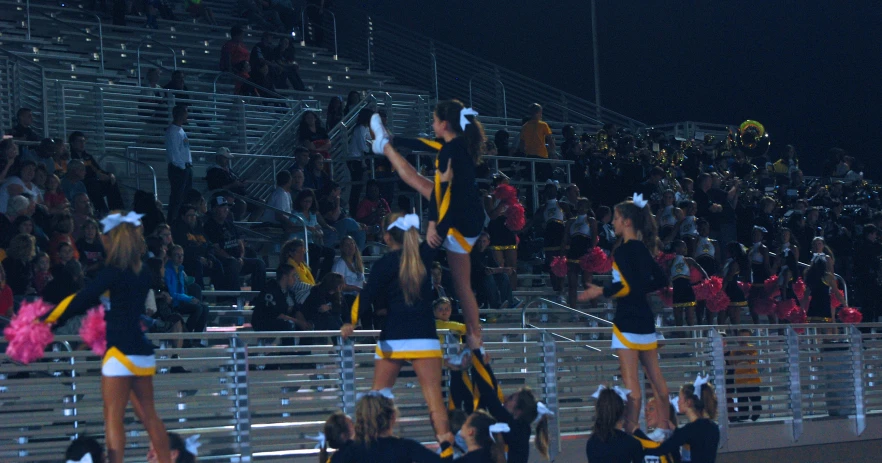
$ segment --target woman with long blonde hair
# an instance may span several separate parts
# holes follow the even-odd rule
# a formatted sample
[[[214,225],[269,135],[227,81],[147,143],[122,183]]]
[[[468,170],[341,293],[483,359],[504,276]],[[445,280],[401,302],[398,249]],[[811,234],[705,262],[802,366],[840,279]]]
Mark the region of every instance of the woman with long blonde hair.
[[[146,251],[141,225],[141,214],[131,212],[124,216],[118,213],[111,214],[101,221],[104,233],[109,235],[106,265],[83,290],[64,299],[44,318],[47,323],[62,322],[99,304],[99,297],[109,290],[111,310],[105,311],[107,346],[102,363],[102,379],[101,386],[104,403],[105,434],[108,463],[123,463],[126,436],[124,426],[126,406],[131,402],[135,414],[145,426],[159,463],[171,463],[167,432],[154,407],[153,375],[156,369],[153,345],[141,331],[140,318],[145,312],[145,302],[153,280],[150,269],[142,264],[141,257]]]
[[[421,246],[419,234],[419,217],[415,214],[404,215],[397,213],[387,215],[384,221],[384,240],[391,250],[373,264],[369,279],[352,306],[351,321],[342,327],[341,332],[344,338],[351,335],[362,314],[370,314],[373,303],[383,300],[388,308],[388,317],[378,341],[375,353],[375,370],[372,390],[380,391],[392,388],[404,363],[410,362],[418,377],[437,437],[442,446],[442,456],[452,455],[453,436],[449,428],[447,413],[441,393],[442,354],[440,342],[437,336],[432,305],[432,288],[426,268],[433,262],[434,252],[427,246]]]

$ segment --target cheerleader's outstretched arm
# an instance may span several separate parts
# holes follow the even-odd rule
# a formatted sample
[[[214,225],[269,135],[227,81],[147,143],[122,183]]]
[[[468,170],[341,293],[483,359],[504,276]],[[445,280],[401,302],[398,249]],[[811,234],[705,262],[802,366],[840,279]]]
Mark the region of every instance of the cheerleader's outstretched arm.
[[[413,166],[393,147],[391,143],[387,143],[383,149],[383,153],[390,162],[395,170],[403,181],[422,195],[426,199],[431,199],[433,191],[434,185],[433,181],[419,174]]]

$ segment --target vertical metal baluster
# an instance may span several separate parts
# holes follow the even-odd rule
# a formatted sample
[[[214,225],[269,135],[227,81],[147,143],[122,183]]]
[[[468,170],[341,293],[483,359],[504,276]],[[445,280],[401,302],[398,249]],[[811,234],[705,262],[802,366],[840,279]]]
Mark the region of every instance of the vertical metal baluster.
[[[234,426],[236,431],[235,440],[239,455],[238,459],[232,460],[241,463],[251,462],[252,453],[250,437],[251,422],[248,391],[248,361],[247,344],[236,335],[230,338],[230,351],[232,359],[232,379],[234,419]]]
[[[786,334],[787,338],[787,349],[789,365],[790,379],[790,403],[792,414],[792,437],[794,442],[797,442],[801,436],[803,429],[802,396],[801,389],[799,356],[799,342],[798,337],[794,329],[788,325]]]
[[[544,330],[541,333],[542,360],[543,386],[543,393],[547,407],[554,413],[554,417],[549,417],[548,427],[549,435],[549,457],[550,461],[554,461],[561,449],[560,422],[560,410],[558,400],[558,393],[556,373],[557,373],[557,363],[556,346],[552,336]]]
[[[856,435],[861,435],[866,428],[865,401],[863,379],[862,336],[860,331],[855,326],[851,325],[848,328],[849,345],[852,356],[852,367],[854,379],[855,413],[854,418]]]
[[[354,342],[350,339],[344,341],[341,337],[338,338],[340,349],[340,357],[341,385],[343,408],[344,413],[350,416],[354,416],[356,402],[354,348]]]
[[[724,406],[718,408],[718,420],[720,424],[720,437],[719,448],[723,449],[727,447],[728,439],[728,408],[726,404],[727,397],[726,396],[725,371],[726,371],[722,337],[717,330],[710,330],[710,339],[713,369],[714,389],[715,387],[718,402]],[[700,394],[700,390],[695,392]]]

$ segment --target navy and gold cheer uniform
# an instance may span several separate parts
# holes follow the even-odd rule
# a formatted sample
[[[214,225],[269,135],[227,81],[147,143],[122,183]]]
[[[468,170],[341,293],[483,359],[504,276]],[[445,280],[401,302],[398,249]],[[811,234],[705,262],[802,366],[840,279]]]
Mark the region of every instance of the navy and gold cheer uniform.
[[[806,279],[805,284],[811,295],[806,314],[809,322],[829,322],[833,321],[831,317],[831,289],[826,280],[826,272],[819,277],[811,275],[811,271]]]
[[[671,264],[671,281],[673,292],[672,299],[674,308],[692,307],[696,307],[696,297],[691,282],[691,272],[689,264],[686,261],[684,256],[676,255]]]
[[[398,279],[402,250],[388,252],[372,265],[370,277],[351,307],[351,324],[356,325],[362,314],[372,310],[375,303],[383,300],[388,308],[388,314],[376,347],[375,358],[406,360],[421,358],[442,358],[441,345],[437,336],[434,315],[431,305],[432,299],[432,286],[428,274],[421,285],[419,298],[412,304],[406,304]],[[420,247],[421,259],[426,268],[431,268],[435,252],[424,243]]]
[[[762,287],[766,279],[770,277],[770,276],[765,263],[766,256],[762,251],[763,242],[758,242],[753,245],[748,254],[751,263],[752,281],[752,285]]]
[[[725,293],[730,299],[729,307],[745,307],[748,305],[746,296],[739,285],[739,281],[750,281],[750,269],[744,269],[739,267],[739,271],[735,273],[723,289]],[[735,260],[730,257],[724,265],[722,273],[725,279],[728,274],[731,267],[736,264]]]
[[[445,238],[443,246],[447,251],[467,255],[483,229],[483,215],[478,213],[484,209],[476,184],[476,167],[472,157],[468,152],[467,143],[464,137],[457,137],[442,146],[435,162],[434,192],[430,207],[430,220],[435,222],[438,235]],[[441,183],[441,174],[446,171],[449,159],[454,173],[453,179],[447,183]]]
[[[569,239],[567,253],[567,262],[571,264],[579,264],[579,259],[588,253],[593,246],[593,237],[587,214],[583,214],[576,217],[569,227],[568,234]]]
[[[381,437],[367,444],[362,442],[354,442],[342,452],[336,452],[341,455],[338,460],[342,463],[437,463],[445,461],[444,459],[418,442],[410,439],[394,437]]]
[[[141,317],[145,312],[145,302],[152,283],[150,268],[143,264],[140,272],[136,273],[129,268],[123,270],[116,267],[105,267],[79,292],[66,298],[60,303],[45,317],[45,321],[62,323],[70,318],[83,313],[99,304],[99,297],[109,290],[110,310],[105,312],[107,347],[102,363],[102,376],[151,376],[155,374],[154,346],[147,338],[141,328]]]
[[[647,294],[665,286],[667,279],[663,272],[642,241],[632,239],[621,244],[613,252],[612,282],[604,287],[603,295],[608,298],[618,298],[614,319],[612,349],[649,350],[657,348],[657,339],[652,311],[646,299]]]
[[[559,204],[558,200],[554,199],[547,201],[542,211],[544,226],[543,240],[544,244],[543,248],[546,259],[546,266],[549,266],[553,258],[560,255],[562,250],[561,248],[565,231],[564,214],[562,209]]]
[[[716,275],[718,268],[718,263],[716,257],[716,248],[713,240],[708,237],[699,237],[698,241],[695,248],[695,259],[696,261],[708,275]]]
[[[509,229],[506,225],[507,216],[503,214],[493,219],[491,219],[487,227],[487,231],[490,239],[490,249],[498,251],[511,250],[517,249],[517,238],[516,233]],[[494,209],[499,206],[500,202],[497,198],[494,201]]]
[[[485,409],[498,421],[509,425],[510,431],[504,435],[507,449],[507,463],[527,463],[529,459],[531,430],[531,423],[515,418],[504,406],[505,398],[490,365],[484,362],[482,350],[472,350],[472,375],[479,397],[479,408]]]

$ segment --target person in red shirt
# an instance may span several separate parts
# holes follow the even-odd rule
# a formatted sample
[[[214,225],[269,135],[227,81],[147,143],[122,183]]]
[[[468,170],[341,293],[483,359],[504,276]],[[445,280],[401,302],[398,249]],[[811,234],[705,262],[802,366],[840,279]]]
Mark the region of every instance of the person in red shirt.
[[[248,61],[250,54],[248,48],[243,44],[244,32],[240,26],[233,26],[230,31],[230,35],[231,39],[224,44],[221,50],[220,67],[221,71],[229,72],[233,71],[234,66],[243,61]]]
[[[13,307],[14,309],[14,296],[12,290],[6,283],[6,276],[4,267],[0,264],[0,316],[7,317],[12,317],[14,314]]]

